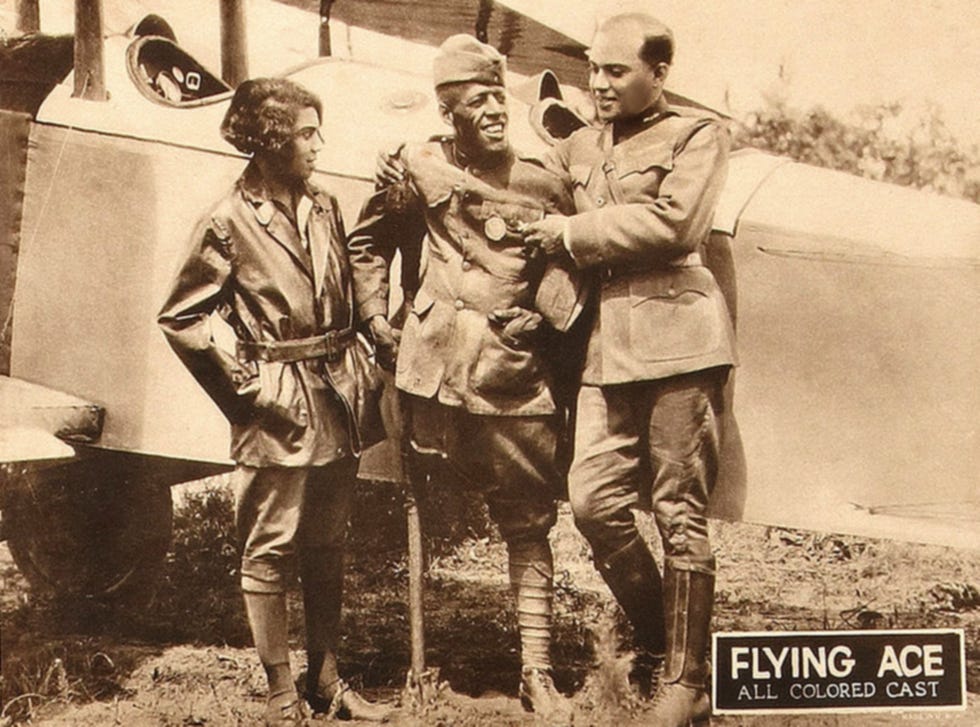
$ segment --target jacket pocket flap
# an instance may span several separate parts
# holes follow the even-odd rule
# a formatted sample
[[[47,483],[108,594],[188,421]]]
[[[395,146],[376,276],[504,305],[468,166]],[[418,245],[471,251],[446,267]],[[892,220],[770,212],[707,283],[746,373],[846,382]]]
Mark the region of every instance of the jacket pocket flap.
[[[650,299],[677,299],[685,294],[692,293],[704,297],[710,297],[713,287],[710,277],[706,279],[695,271],[689,270],[682,270],[672,273],[667,273],[643,277],[630,281],[630,303],[633,308]]]
[[[653,168],[658,168],[666,170],[671,170],[673,166],[673,151],[672,146],[665,144],[659,144],[639,150],[616,162],[616,173],[621,178],[631,174],[644,173]]]

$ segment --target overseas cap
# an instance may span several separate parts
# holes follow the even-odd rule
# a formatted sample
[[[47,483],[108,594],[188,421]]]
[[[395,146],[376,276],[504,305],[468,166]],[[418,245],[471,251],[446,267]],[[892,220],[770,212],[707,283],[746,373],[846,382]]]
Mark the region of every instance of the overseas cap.
[[[505,58],[494,48],[467,34],[458,34],[450,37],[441,45],[434,60],[433,67],[434,86],[438,86],[449,83],[478,82],[493,85],[503,85],[506,66]]]

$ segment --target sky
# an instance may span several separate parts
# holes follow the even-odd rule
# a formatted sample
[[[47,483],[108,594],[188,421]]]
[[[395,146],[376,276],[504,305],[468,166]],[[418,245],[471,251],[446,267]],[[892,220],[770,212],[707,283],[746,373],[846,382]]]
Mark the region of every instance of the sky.
[[[933,103],[941,107],[943,118],[960,139],[980,144],[980,3],[975,0],[700,0],[648,0],[644,2],[601,0],[501,0],[508,5],[541,18],[550,18],[558,29],[587,43],[597,16],[619,10],[642,9],[658,17],[674,30],[677,51],[670,79],[677,90],[714,106],[738,113],[757,108],[764,94],[781,96],[794,105],[806,108],[819,104],[843,114],[863,104],[900,102],[914,113]]]
[[[598,15],[640,8],[657,16],[673,28],[678,48],[669,84],[677,91],[736,116],[759,107],[766,96],[784,97],[791,105],[806,108],[819,104],[839,114],[847,114],[860,105],[899,102],[908,110],[907,120],[918,118],[932,105],[938,106],[950,130],[964,142],[980,144],[980,2],[973,0],[648,0],[497,0],[501,4],[521,10],[587,43]],[[172,21],[183,44],[217,68],[216,16],[217,1],[202,3],[198,0],[105,0],[106,28],[119,33],[151,9]],[[263,0],[247,0],[251,50],[258,56],[252,71],[269,72],[287,67],[316,52],[316,20],[309,24],[308,34],[284,32],[300,11]],[[40,0],[43,31],[71,32],[71,0]],[[14,0],[0,0],[0,28],[12,33]]]

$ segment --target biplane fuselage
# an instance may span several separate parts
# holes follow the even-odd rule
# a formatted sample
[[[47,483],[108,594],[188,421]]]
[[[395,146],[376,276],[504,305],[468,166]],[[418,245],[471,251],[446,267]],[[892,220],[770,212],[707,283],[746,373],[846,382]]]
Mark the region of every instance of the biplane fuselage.
[[[746,150],[733,155],[726,193],[717,214],[715,240],[726,246],[734,263],[718,270],[736,313],[740,360],[735,400],[749,477],[743,519],[770,524],[980,547],[971,522],[955,517],[976,493],[980,463],[977,420],[980,404],[980,316],[975,295],[980,288],[980,206],[853,177]],[[71,77],[54,89],[27,126],[29,133],[12,336],[10,376],[77,396],[105,411],[95,448],[146,456],[185,475],[228,466],[228,425],[167,346],[154,321],[195,221],[240,172],[245,162],[217,134],[230,94],[223,91],[171,104],[139,62],[140,38],[115,36],[105,39],[107,102],[73,98]],[[285,74],[319,94],[325,103],[318,181],[338,197],[349,225],[371,189],[377,149],[443,132],[427,73],[404,69],[390,57],[384,66],[347,59],[320,59]],[[527,152],[542,152],[547,146],[530,128],[526,101],[511,98],[512,142]],[[177,84],[207,84],[184,71]]]

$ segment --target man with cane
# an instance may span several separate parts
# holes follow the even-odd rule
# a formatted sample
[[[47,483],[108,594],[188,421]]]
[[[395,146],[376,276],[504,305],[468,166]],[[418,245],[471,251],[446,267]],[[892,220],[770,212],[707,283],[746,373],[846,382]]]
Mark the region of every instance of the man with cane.
[[[455,481],[480,488],[507,547],[510,579],[516,598],[522,662],[520,693],[522,704],[552,722],[566,723],[571,719],[568,703],[554,688],[550,659],[553,563],[547,536],[556,519],[556,502],[563,479],[559,459],[566,416],[555,386],[554,365],[547,357],[573,316],[554,308],[555,296],[549,293],[543,306],[541,282],[550,275],[545,257],[528,253],[518,230],[548,212],[571,212],[570,198],[558,177],[519,157],[508,143],[503,57],[494,49],[467,35],[456,35],[442,44],[434,63],[434,80],[442,117],[455,135],[401,148],[399,155],[404,180],[370,198],[348,242],[358,318],[370,328],[381,360],[396,364],[396,384],[406,408],[413,471],[432,472],[434,462],[446,468]],[[418,245],[421,232],[425,260],[400,342],[388,321],[389,264],[396,250]]]

